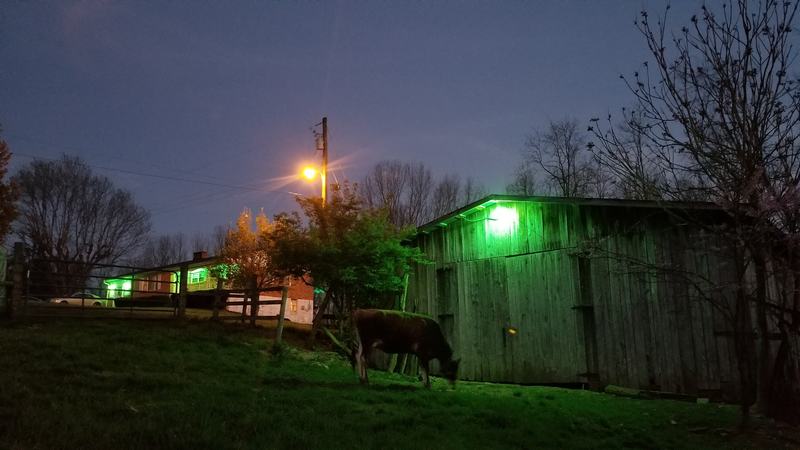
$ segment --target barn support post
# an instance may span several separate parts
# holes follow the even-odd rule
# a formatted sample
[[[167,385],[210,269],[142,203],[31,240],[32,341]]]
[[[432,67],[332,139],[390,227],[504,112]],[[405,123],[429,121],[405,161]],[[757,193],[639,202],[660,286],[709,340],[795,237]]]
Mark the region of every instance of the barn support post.
[[[249,295],[251,300],[250,309],[250,325],[254,327],[256,326],[256,321],[258,316],[259,310],[260,293],[257,287],[257,281],[256,277],[252,277],[249,281]]]
[[[288,294],[288,287],[283,285],[281,292],[281,302],[279,311],[275,342],[275,347],[280,347],[282,344],[282,337],[286,307],[287,300]]]
[[[399,310],[404,312],[406,311],[407,297],[409,278],[409,274],[405,272],[403,279],[403,291],[400,298],[399,305]],[[398,360],[398,354],[391,354],[390,361],[388,367],[388,372],[393,373],[396,368]],[[402,365],[404,369],[405,363],[405,359],[408,355],[404,354],[402,355],[403,361]]]
[[[218,277],[217,280],[216,288],[214,292],[214,298],[212,306],[212,321],[216,321],[219,320],[219,310],[221,302],[222,292],[221,292],[223,285],[223,279],[220,277]]]
[[[14,251],[12,265],[12,287],[7,310],[9,318],[14,319],[21,317],[23,302],[23,290],[25,267],[24,244],[20,242],[14,243]]]
[[[177,313],[179,318],[184,318],[186,314],[186,309],[188,293],[188,270],[189,272],[188,264],[184,264],[180,266],[179,288],[178,305],[178,309]]]
[[[601,384],[599,377],[600,373],[597,340],[596,321],[591,274],[591,258],[583,253],[577,256],[577,297],[578,303],[571,308],[578,314],[578,326],[582,326],[583,330],[585,361],[585,372],[577,375],[584,377],[591,389],[598,389]]]

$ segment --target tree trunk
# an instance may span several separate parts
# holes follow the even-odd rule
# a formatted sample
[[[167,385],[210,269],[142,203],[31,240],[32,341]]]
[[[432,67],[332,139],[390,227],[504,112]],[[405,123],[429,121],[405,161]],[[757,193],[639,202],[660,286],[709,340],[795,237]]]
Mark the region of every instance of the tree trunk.
[[[736,295],[734,309],[734,328],[733,332],[737,366],[739,374],[740,389],[741,427],[745,428],[749,426],[750,414],[750,409],[756,400],[757,382],[755,362],[755,347],[752,335],[752,324],[749,299],[746,292],[745,273],[745,253],[742,247],[737,246],[734,250],[737,280]]]
[[[770,417],[772,408],[770,404],[772,388],[772,362],[769,324],[767,316],[767,279],[765,259],[759,249],[753,249],[753,255],[756,283],[756,321],[758,329],[759,345],[757,357],[758,371],[758,387],[757,406],[760,412]]]
[[[316,335],[320,328],[326,310],[330,302],[331,298],[329,294],[329,289],[325,291],[324,296],[315,316],[312,321],[312,326],[311,335],[309,340],[311,345],[313,345],[315,340]]]

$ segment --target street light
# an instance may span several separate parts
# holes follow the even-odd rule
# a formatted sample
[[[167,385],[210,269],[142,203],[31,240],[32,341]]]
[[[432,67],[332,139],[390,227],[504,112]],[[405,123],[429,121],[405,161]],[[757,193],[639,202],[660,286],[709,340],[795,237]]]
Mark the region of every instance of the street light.
[[[302,173],[305,178],[309,180],[313,180],[315,178],[317,173],[317,169],[313,167],[309,166],[303,169]]]
[[[322,152],[322,163],[321,170],[319,171],[321,182],[321,191],[322,205],[325,206],[327,194],[327,176],[328,154],[328,134],[327,117],[323,117],[322,122],[314,126],[322,125],[322,132],[320,133],[314,132],[317,150]],[[302,171],[302,175],[309,180],[313,180],[316,176],[318,172],[316,168],[311,166],[306,166]]]

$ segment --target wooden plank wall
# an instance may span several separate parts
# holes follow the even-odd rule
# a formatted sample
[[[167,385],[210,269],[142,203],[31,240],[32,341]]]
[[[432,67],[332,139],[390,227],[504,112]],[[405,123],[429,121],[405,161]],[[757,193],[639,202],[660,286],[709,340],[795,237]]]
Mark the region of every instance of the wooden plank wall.
[[[716,254],[713,238],[681,225],[656,208],[603,207],[564,203],[515,202],[520,219],[506,236],[493,236],[487,218],[491,207],[418,238],[420,246],[433,263],[416,267],[409,284],[409,308],[438,318],[462,363],[461,375],[463,379],[528,383],[562,383],[587,381],[583,374],[594,370],[602,382],[627,386],[693,394],[727,389],[736,383],[730,338],[723,335],[725,324],[708,302],[700,301],[683,276],[656,275],[641,262],[666,265],[683,272],[693,272],[716,281],[731,275],[723,258]],[[514,337],[507,334],[504,328],[510,325],[520,330]],[[591,286],[590,294],[581,291],[580,279]],[[597,250],[586,253],[586,242],[592,242]],[[594,345],[592,350],[587,361],[586,345]]]
[[[591,261],[597,332],[597,343],[601,360],[599,377],[609,383],[633,387],[691,394],[705,394],[729,389],[736,372],[729,358],[729,337],[718,337],[725,327],[709,302],[699,296],[693,283],[705,278],[723,284],[721,274],[730,272],[727,262],[719,254],[714,238],[686,225],[671,223],[666,215],[658,213],[644,214],[636,210],[624,212],[586,208],[583,213],[592,216],[593,227],[587,233],[599,242],[600,250]],[[711,292],[707,285],[702,291]]]

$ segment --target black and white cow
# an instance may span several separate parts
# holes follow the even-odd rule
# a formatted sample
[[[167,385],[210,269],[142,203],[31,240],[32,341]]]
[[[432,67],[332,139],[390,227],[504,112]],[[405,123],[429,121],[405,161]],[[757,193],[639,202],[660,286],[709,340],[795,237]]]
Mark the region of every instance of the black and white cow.
[[[357,347],[353,352],[353,361],[358,370],[361,383],[368,384],[367,367],[367,357],[372,349],[376,348],[388,353],[410,353],[419,357],[424,386],[430,388],[429,364],[432,359],[439,359],[442,373],[453,385],[456,379],[459,361],[451,359],[453,352],[445,339],[437,322],[426,316],[389,310],[362,309],[354,311],[353,316]]]

